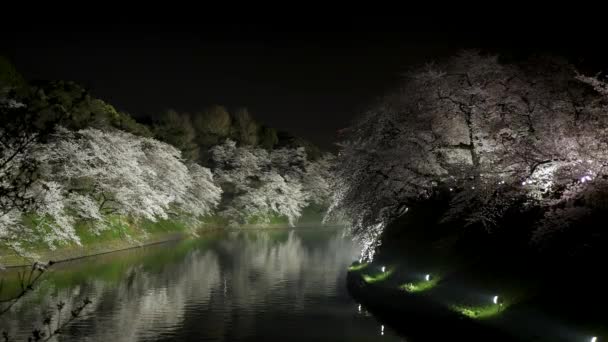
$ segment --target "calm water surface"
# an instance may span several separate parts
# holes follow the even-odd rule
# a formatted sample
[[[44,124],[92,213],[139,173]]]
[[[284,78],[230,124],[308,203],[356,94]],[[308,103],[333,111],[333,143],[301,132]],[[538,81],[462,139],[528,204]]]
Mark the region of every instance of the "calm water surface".
[[[94,302],[81,319],[71,324],[58,341],[374,341],[398,341],[403,340],[368,313],[350,298],[345,287],[346,267],[357,257],[358,249],[336,229],[312,229],[241,231],[227,232],[215,236],[148,247],[56,265],[36,290],[19,303],[11,313],[0,318],[0,328],[23,341],[33,326],[39,326],[43,318],[62,300],[68,309],[87,296]]]

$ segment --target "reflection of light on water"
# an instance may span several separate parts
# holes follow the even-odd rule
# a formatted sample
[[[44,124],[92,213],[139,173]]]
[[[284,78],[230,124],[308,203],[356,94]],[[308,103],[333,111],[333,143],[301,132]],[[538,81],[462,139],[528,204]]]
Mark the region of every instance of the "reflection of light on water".
[[[164,249],[150,249],[150,259],[133,258],[122,272],[127,275],[134,274],[132,281],[127,280],[128,276],[110,280],[92,273],[86,283],[75,282],[65,288],[51,289],[53,295],[45,296],[36,304],[34,294],[16,305],[7,328],[11,336],[23,337],[15,340],[27,339],[26,334],[30,333],[28,322],[42,321],[46,310],[54,308],[55,300],[62,300],[71,308],[80,295],[91,296],[93,303],[90,316],[97,318],[79,321],[78,331],[92,334],[92,339],[118,342],[138,340],[154,340],[162,336],[176,336],[180,334],[202,334],[201,339],[220,340],[223,332],[235,326],[239,327],[244,335],[261,333],[253,328],[255,320],[266,319],[271,312],[307,312],[314,309],[319,297],[331,300],[341,294],[343,278],[341,274],[357,254],[357,247],[336,233],[319,241],[315,231],[313,245],[295,230],[276,238],[265,232],[229,234],[216,243],[194,248],[189,247],[178,263],[164,254]],[[200,309],[206,309],[220,324],[217,329],[205,329],[203,324],[184,324],[186,318],[198,314]],[[365,319],[365,333],[378,337],[377,323],[369,318],[371,314],[358,305],[358,315],[347,319]],[[163,264],[162,272],[146,269],[147,263]],[[115,263],[122,265],[119,253]],[[4,329],[5,321],[3,316],[0,324]],[[339,302],[345,308],[352,305]],[[243,314],[235,315],[233,309]],[[228,277],[231,281],[228,292]]]

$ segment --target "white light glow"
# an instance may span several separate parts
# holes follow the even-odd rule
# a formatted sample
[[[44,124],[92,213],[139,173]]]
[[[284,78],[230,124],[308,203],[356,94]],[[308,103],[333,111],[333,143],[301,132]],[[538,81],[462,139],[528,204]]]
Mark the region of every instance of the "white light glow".
[[[450,190],[452,193],[453,189],[454,188],[449,188],[449,192]]]
[[[384,325],[381,325],[381,335],[384,335]]]
[[[430,274],[426,274],[425,276],[425,280],[428,281],[430,281]]]
[[[524,181],[523,183],[522,181],[522,186],[524,186],[528,183]]]
[[[360,303],[358,306],[358,313],[361,313],[362,309],[362,307]]]
[[[591,338],[590,342],[597,342],[598,341],[597,336],[596,338],[595,336]]]
[[[493,302],[494,304],[498,304],[499,296],[497,295],[493,297]]]
[[[382,266],[381,268],[381,272],[383,272],[384,273],[386,268],[384,267],[386,266]]]

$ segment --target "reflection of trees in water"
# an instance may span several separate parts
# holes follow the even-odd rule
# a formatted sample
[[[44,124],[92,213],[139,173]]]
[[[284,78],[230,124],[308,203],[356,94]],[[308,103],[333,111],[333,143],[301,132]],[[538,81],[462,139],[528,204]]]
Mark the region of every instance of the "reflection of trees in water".
[[[0,327],[9,331],[14,336],[18,330],[22,335],[30,330],[32,322],[41,322],[45,314],[60,301],[66,302],[66,307],[71,307],[87,295],[93,302],[80,321],[71,326],[61,340],[68,340],[68,334],[81,341],[83,333],[91,340],[130,341],[174,334],[178,330],[196,330],[208,337],[220,337],[228,333],[233,337],[251,332],[259,315],[266,312],[299,311],[307,304],[334,295],[338,286],[343,286],[341,276],[344,268],[358,252],[349,241],[342,239],[339,234],[307,244],[296,232],[292,231],[279,241],[266,232],[232,234],[220,243],[217,249],[193,250],[181,261],[151,268],[141,264],[132,265],[119,282],[96,279],[93,274],[91,280],[65,288],[56,288],[50,280],[33,294],[18,304],[13,314],[6,316]]]
[[[264,232],[255,235],[242,233],[224,242],[223,247],[232,260],[231,298],[238,306],[255,305],[268,301],[273,302],[281,297],[289,296],[292,301],[281,301],[277,304],[293,307],[298,307],[304,304],[303,300],[311,295],[326,296],[334,293],[343,267],[351,261],[356,252],[352,247],[350,242],[342,238],[337,234],[328,239],[314,244],[305,244],[295,231],[291,231],[284,241],[273,240],[270,233]]]
[[[164,267],[161,273],[148,273],[140,268],[131,272],[136,272],[133,281],[122,281],[118,287],[101,296],[104,304],[112,308],[111,315],[104,315],[100,325],[99,318],[93,313],[89,322],[82,322],[90,325],[95,329],[91,334],[95,339],[113,341],[135,341],[138,337],[145,339],[156,335],[162,331],[171,331],[179,327],[185,316],[187,305],[207,305],[211,298],[212,289],[220,285],[220,270],[216,253],[209,252],[193,251],[181,263]]]
[[[229,322],[230,329],[228,339],[250,338],[255,334],[266,333],[266,329],[277,330],[272,322],[278,317],[301,314],[305,309],[312,311],[319,310],[331,297],[336,295],[338,286],[344,286],[344,271],[346,267],[358,253],[358,249],[337,233],[330,235],[326,232],[301,232],[293,230],[286,234],[265,231],[252,233],[246,232],[235,232],[222,242],[218,251],[227,282],[227,295],[218,300],[217,305],[224,308],[225,322]],[[312,234],[308,240],[306,234]]]
[[[233,309],[225,315],[230,315],[231,335],[227,338],[232,339],[250,338],[253,334],[267,333],[278,328],[272,324],[276,318],[289,316],[293,318],[308,312],[316,314],[325,310],[335,310],[330,299],[338,293],[337,286],[344,286],[344,269],[358,253],[351,243],[337,234],[330,237],[324,236],[323,240],[311,242],[301,238],[299,232],[291,231],[284,240],[278,241],[272,238],[272,233],[265,232],[256,234],[240,233],[224,242],[220,253],[228,255],[229,264],[223,267],[230,268],[229,295],[225,299],[224,306]],[[311,322],[306,320],[305,324],[310,326]],[[294,320],[289,324],[296,324]]]
[[[209,302],[212,288],[218,287],[220,283],[220,274],[217,256],[212,252],[192,251],[180,263],[167,265],[159,272],[147,272],[141,264],[132,266],[118,283],[95,279],[63,289],[56,289],[50,281],[42,285],[37,293],[21,301],[13,314],[5,317],[7,325],[3,322],[0,328],[20,337],[32,327],[32,323],[42,322],[44,316],[60,301],[66,302],[66,308],[76,304],[86,295],[94,302],[79,321],[72,325],[69,329],[80,340],[82,333],[92,340],[125,341],[133,341],[140,337],[154,335],[160,331],[170,330],[180,324],[184,317],[186,305],[193,302],[203,305]],[[73,335],[67,331],[66,335]],[[61,340],[67,340],[65,336]]]

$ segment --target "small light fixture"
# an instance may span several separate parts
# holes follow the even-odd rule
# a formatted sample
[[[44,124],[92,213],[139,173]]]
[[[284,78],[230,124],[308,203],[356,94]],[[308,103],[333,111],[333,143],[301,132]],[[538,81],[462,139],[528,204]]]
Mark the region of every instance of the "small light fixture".
[[[384,333],[384,325],[381,325],[381,334],[383,337]]]
[[[496,294],[493,298],[493,303],[495,304],[499,304],[499,296],[497,295]]]
[[[425,281],[430,281],[431,277],[430,274],[426,274],[425,277]]]
[[[384,273],[386,268],[384,267],[386,266],[382,266],[381,268],[381,272],[383,272]]]

